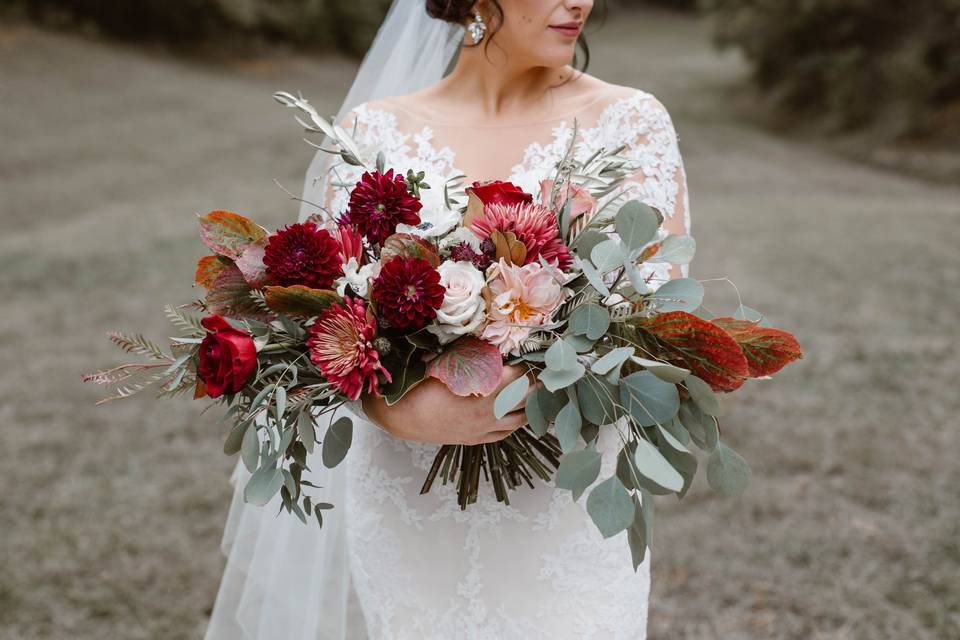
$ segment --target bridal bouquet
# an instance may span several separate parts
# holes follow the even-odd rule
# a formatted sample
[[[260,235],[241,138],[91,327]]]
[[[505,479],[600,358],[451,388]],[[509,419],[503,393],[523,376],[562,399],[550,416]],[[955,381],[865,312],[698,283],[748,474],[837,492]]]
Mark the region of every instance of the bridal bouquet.
[[[252,474],[243,494],[248,502],[262,506],[280,493],[283,509],[305,521],[332,507],[302,475],[315,448],[329,468],[343,461],[353,436],[351,419],[341,416],[320,434],[315,419],[368,392],[392,404],[428,376],[440,380],[456,395],[489,395],[499,388],[504,364],[522,365],[528,372],[499,391],[493,406],[498,417],[523,407],[529,425],[493,444],[441,446],[422,486],[426,493],[437,479],[456,484],[461,509],[476,501],[482,475],[500,501],[509,502],[509,491],[540,478],[572,492],[575,500],[592,485],[585,507],[605,538],[626,530],[636,567],[644,556],[652,520],[652,495],[687,493],[699,463],[690,443],[706,453],[708,483],[723,495],[741,492],[750,474],[747,462],[720,440],[718,394],[738,389],[748,378],[768,377],[802,354],[790,333],[767,326],[760,314],[742,305],[730,316],[714,317],[702,307],[703,285],[690,277],[656,283],[647,264],[689,264],[695,247],[692,237],[664,234],[661,214],[643,203],[622,197],[623,183],[632,168],[619,149],[600,149],[584,162],[573,158],[576,125],[568,152],[534,194],[502,181],[464,186],[460,175],[441,185],[426,184],[423,172],[387,167],[382,153],[368,160],[348,132],[320,116],[303,98],[278,92],[277,101],[300,110],[306,130],[327,135],[343,162],[365,169],[358,183],[331,183],[349,192],[349,206],[339,218],[324,210],[272,233],[244,216],[217,210],[199,218],[200,238],[211,252],[196,265],[196,284],[207,289],[203,299],[165,312],[181,333],[165,350],[141,335],[107,334],[123,350],[153,359],[87,374],[84,379],[117,386],[117,393],[100,402],[129,396],[159,382],[159,397],[188,393],[223,403],[230,426],[224,453],[238,453]],[[621,442],[614,475],[595,484],[601,471],[600,432],[609,428]]]

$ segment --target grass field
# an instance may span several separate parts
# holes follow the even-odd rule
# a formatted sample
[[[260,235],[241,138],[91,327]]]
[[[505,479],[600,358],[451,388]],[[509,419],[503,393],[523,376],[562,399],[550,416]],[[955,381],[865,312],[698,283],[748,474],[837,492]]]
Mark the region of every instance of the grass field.
[[[729,407],[724,434],[753,464],[756,479],[743,498],[722,500],[706,490],[704,478],[682,503],[660,500],[654,550],[650,639],[943,640],[960,637],[960,331],[960,190],[854,164],[799,141],[777,138],[734,114],[745,70],[737,58],[713,53],[702,24],[658,13],[622,14],[593,39],[593,74],[654,92],[673,113],[687,169],[699,255],[691,273],[702,279],[731,277],[752,305],[799,334],[807,356],[773,383],[758,382]],[[303,90],[324,112],[334,111],[355,69],[350,61],[277,55],[205,64],[10,25],[0,28],[0,223],[0,288],[4,319],[0,329],[0,463],[5,485],[0,502],[0,639],[175,639],[201,636],[224,562],[217,548],[228,505],[231,460],[219,454],[222,432],[201,404],[136,398],[95,408],[103,389],[80,383],[80,373],[121,360],[103,331],[141,329],[158,340],[170,334],[161,307],[198,296],[189,286],[194,260],[204,253],[192,215],[218,207],[249,213],[271,228],[293,220],[297,208],[272,183],[272,177],[298,192],[310,155],[287,111],[270,100],[273,89]],[[713,308],[730,309],[735,301],[728,285],[708,284]]]

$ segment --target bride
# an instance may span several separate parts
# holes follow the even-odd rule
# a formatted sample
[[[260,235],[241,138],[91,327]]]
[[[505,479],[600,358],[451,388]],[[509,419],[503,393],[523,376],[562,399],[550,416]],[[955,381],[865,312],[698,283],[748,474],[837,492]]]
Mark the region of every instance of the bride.
[[[354,404],[355,441],[345,464],[331,470],[312,463],[313,481],[336,508],[325,513],[322,529],[277,514],[278,504],[259,508],[243,504],[244,466],[239,463],[233,479],[236,488],[222,545],[228,560],[206,635],[207,640],[413,639],[641,639],[646,637],[649,554],[634,573],[624,532],[604,540],[581,503],[545,484],[512,492],[509,507],[496,500],[490,487],[482,484],[477,502],[460,511],[454,485],[436,486],[425,496],[418,491],[439,443],[477,443],[498,440],[525,423],[522,409],[495,420],[491,406],[495,394],[481,399],[453,396],[442,383],[427,379],[392,407],[370,396]],[[383,149],[387,166],[424,170],[433,189],[424,191],[424,217],[446,181],[462,174],[467,183],[504,179],[531,193],[561,157],[577,124],[576,156],[583,159],[598,149],[622,146],[636,168],[625,189],[665,214],[664,228],[677,234],[690,232],[686,181],[672,121],[660,101],[643,90],[608,83],[576,69],[575,52],[593,0],[395,0],[338,116],[362,149]],[[346,209],[347,194],[333,183],[357,181],[362,170],[320,152],[308,172],[300,221],[322,208],[335,217]],[[685,268],[647,265],[652,284],[685,274]],[[598,447],[615,453],[618,442],[610,429],[601,431]],[[616,455],[605,455],[602,478],[611,474]],[[507,368],[508,379],[520,371]]]

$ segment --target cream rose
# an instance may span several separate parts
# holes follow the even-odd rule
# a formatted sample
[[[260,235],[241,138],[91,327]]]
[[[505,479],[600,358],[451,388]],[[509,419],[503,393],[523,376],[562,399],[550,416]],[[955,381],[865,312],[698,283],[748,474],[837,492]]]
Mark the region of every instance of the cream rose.
[[[485,279],[482,273],[469,262],[459,261],[445,261],[437,269],[440,274],[440,282],[446,289],[443,302],[437,313],[436,324],[430,325],[428,330],[439,338],[441,344],[446,344],[461,336],[474,332],[481,324],[485,317],[485,302],[482,296],[482,291],[485,285]]]

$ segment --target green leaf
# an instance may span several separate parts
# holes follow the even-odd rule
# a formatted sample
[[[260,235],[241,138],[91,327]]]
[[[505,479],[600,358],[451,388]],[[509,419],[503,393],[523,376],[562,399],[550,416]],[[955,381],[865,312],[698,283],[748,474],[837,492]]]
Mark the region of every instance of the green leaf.
[[[495,399],[494,404],[494,414],[497,419],[503,418],[508,413],[518,406],[526,394],[529,387],[529,380],[527,376],[523,375],[512,382],[501,390]]]
[[[726,446],[723,442],[719,442],[708,458],[707,473],[707,478],[710,485],[715,491],[723,495],[733,497],[742,494],[748,483],[751,473],[748,463],[736,451]]]
[[[608,239],[608,235],[594,229],[586,229],[576,238],[574,246],[576,254],[583,260],[589,260],[592,249],[598,244]]]
[[[392,372],[392,381],[381,388],[387,405],[391,406],[396,403],[411,389],[421,382],[426,376],[426,364],[419,356],[423,353],[409,344],[405,351],[398,354],[392,354],[387,365],[388,370]]]
[[[674,384],[681,382],[690,374],[689,370],[678,367],[665,362],[659,361],[633,356],[632,361],[642,366],[649,371],[662,380]]]
[[[612,270],[622,265],[627,256],[622,244],[618,240],[610,239],[597,244],[591,251],[591,260],[601,274]]]
[[[276,416],[278,420],[282,419],[286,409],[286,389],[282,386],[277,386],[274,400],[276,408]]]
[[[687,447],[672,435],[666,428],[657,427],[662,442],[660,450],[668,462],[683,476],[684,484],[678,494],[682,498],[690,488],[697,469],[697,460]]]
[[[610,291],[606,284],[603,280],[602,276],[590,262],[585,261],[581,261],[579,265],[584,275],[592,287],[604,296],[610,296]]]
[[[299,413],[297,420],[297,426],[300,439],[308,453],[313,453],[316,437],[313,419],[308,407]]]
[[[591,371],[599,375],[605,375],[611,372],[615,368],[620,366],[629,358],[634,354],[634,347],[621,347],[613,349],[598,359],[591,364]]]
[[[352,443],[353,425],[350,417],[342,416],[331,424],[322,443],[322,463],[328,468],[333,468],[339,464],[345,457]]]
[[[610,314],[604,307],[592,303],[579,306],[572,312],[568,320],[568,325],[574,333],[587,336],[590,340],[597,340],[605,335],[610,325]]]
[[[645,439],[638,439],[637,447],[633,457],[637,471],[645,478],[660,487],[671,492],[677,492],[683,489],[684,480],[680,473],[676,470],[656,447]]]
[[[762,326],[767,326],[764,321],[764,315],[760,312],[745,305],[741,304],[732,316],[736,319],[758,323]]]
[[[667,281],[651,294],[649,300],[657,305],[658,312],[680,311],[693,312],[701,305],[704,294],[703,284],[692,278],[680,278]]]
[[[335,291],[308,287],[303,285],[293,285],[289,286],[264,286],[264,302],[272,311],[290,316],[308,317],[318,315],[334,304],[340,304],[343,300]]]
[[[598,477],[601,467],[601,453],[591,449],[586,449],[569,453],[563,456],[555,476],[555,484],[558,488],[571,490],[575,502],[582,494]]]
[[[536,387],[528,398],[525,407],[525,411],[528,423],[535,434],[541,437],[547,433],[548,424],[555,419],[564,404],[560,398],[543,387]]]
[[[555,425],[556,434],[561,446],[561,450],[565,453],[571,452],[576,445],[579,437],[582,421],[578,406],[572,399],[560,411],[556,418]]]
[[[687,376],[684,384],[690,395],[693,400],[702,411],[712,416],[718,417],[722,417],[722,407],[719,399],[708,383],[696,376]]]
[[[251,420],[247,419],[237,423],[232,427],[224,443],[223,450],[226,455],[232,455],[240,451],[242,441],[247,430],[251,424]]]
[[[573,347],[578,354],[582,354],[591,352],[594,350],[596,340],[589,339],[588,337],[581,335],[568,334],[564,335],[564,339],[569,345]]]
[[[620,381],[620,394],[621,402],[635,420],[642,426],[650,426],[658,423],[662,424],[672,419],[677,413],[679,409],[679,394],[676,385],[662,381],[649,371],[631,373]]]
[[[718,426],[715,418],[704,412],[694,402],[682,402],[679,414],[680,420],[696,445],[706,452],[711,452],[715,448],[719,438]]]
[[[545,358],[545,363],[548,368],[558,371],[569,370],[575,369],[578,363],[577,354],[576,350],[571,343],[564,339],[559,339],[546,351]]]
[[[689,264],[695,255],[696,245],[694,238],[688,235],[670,235],[663,240],[657,253],[647,261],[657,263],[664,262],[677,265]]]
[[[648,547],[652,540],[652,534],[654,517],[653,500],[650,494],[641,489],[639,496],[635,494],[632,498],[635,508],[635,517],[628,531],[628,541],[631,551],[633,567],[635,571],[643,561]]]
[[[273,467],[261,467],[253,473],[244,490],[244,498],[245,502],[258,506],[264,506],[274,497],[283,485],[283,476],[279,468]]]
[[[240,451],[242,460],[245,466],[251,473],[255,471],[257,467],[260,448],[260,440],[257,428],[254,427],[247,430],[243,438]]]
[[[631,200],[624,204],[615,217],[615,228],[622,241],[632,250],[639,249],[655,238],[659,225],[659,219],[656,213],[648,205],[636,200]]]
[[[578,381],[576,386],[578,398],[583,417],[590,423],[597,425],[606,425],[614,422],[623,414],[617,408],[618,392],[617,386],[609,383],[604,378],[590,377],[585,377]]]
[[[633,523],[635,515],[635,508],[630,496],[620,481],[616,476],[612,476],[594,487],[588,496],[586,505],[587,511],[605,539],[626,529]]]
[[[573,384],[583,376],[585,372],[585,368],[578,362],[575,368],[567,370],[556,371],[549,369],[544,369],[538,374],[538,378],[549,391],[557,391],[568,386]]]

